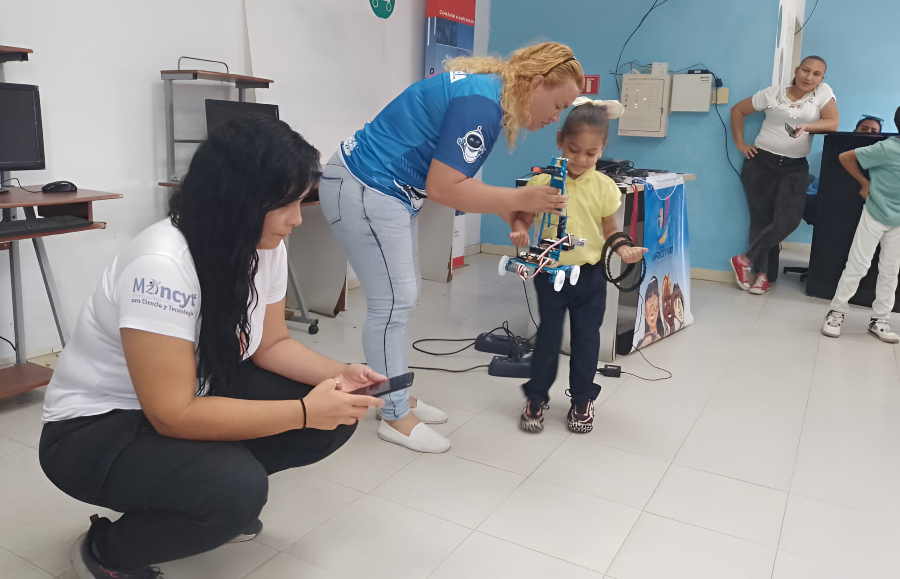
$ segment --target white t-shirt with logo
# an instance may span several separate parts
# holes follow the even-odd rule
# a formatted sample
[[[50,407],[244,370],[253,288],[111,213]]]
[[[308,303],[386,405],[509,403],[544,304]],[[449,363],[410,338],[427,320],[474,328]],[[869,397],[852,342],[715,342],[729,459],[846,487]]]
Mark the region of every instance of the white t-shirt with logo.
[[[101,414],[117,409],[139,409],[140,405],[126,365],[119,329],[130,328],[197,342],[200,332],[201,289],[194,265],[185,237],[166,218],[145,229],[118,254],[83,307],[73,336],[61,355],[45,396],[43,420],[49,422]],[[282,242],[275,250],[258,250],[258,270],[254,280],[259,303],[250,313],[251,340],[245,358],[251,356],[260,344],[266,305],[278,302],[285,297],[287,281],[287,253]]]
[[[785,123],[794,128],[800,124],[809,124],[821,120],[821,109],[835,96],[829,85],[822,82],[818,87],[796,102],[791,101],[787,96],[785,88],[773,86],[758,92],[750,98],[755,111],[765,111],[766,116],[754,146],[778,155],[794,158],[806,157],[810,152],[814,135],[806,133],[797,138],[790,136],[785,127]]]

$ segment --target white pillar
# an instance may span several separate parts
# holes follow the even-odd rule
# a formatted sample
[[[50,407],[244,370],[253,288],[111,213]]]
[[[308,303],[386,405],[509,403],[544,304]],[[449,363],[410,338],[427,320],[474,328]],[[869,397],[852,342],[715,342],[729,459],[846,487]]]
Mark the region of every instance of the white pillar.
[[[776,41],[772,82],[773,86],[789,86],[793,77],[794,69],[799,62],[799,50],[802,39],[802,32],[798,33],[804,21],[806,0],[780,0],[778,10],[778,18],[776,22]],[[795,44],[798,50],[795,56]]]

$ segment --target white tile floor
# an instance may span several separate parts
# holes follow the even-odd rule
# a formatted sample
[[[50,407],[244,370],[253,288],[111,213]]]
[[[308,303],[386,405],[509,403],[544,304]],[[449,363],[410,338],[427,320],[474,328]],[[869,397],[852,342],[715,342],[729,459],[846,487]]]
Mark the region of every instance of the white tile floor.
[[[564,425],[566,368],[561,369],[544,434],[531,436],[516,429],[522,402],[517,381],[488,377],[483,370],[457,375],[417,371],[416,394],[447,411],[451,422],[439,428],[454,445],[445,455],[419,455],[377,439],[371,413],[347,446],[318,465],[273,475],[262,535],[251,543],[226,546],[201,556],[163,565],[167,579],[264,579],[360,577],[657,579],[662,578],[733,578],[814,579],[900,577],[900,419],[900,351],[865,334],[866,312],[858,308],[848,317],[843,338],[833,341],[818,334],[826,303],[804,296],[795,276],[788,276],[768,295],[757,298],[725,284],[695,281],[691,287],[695,326],[646,350],[650,360],[673,371],[674,379],[662,382],[605,379],[594,433],[570,436]],[[37,461],[41,390],[0,402],[0,578],[75,578],[68,564],[68,547],[98,509],[67,498],[44,478]],[[496,258],[482,255],[460,270],[450,285],[425,282],[422,303],[413,316],[409,338],[470,336],[510,320],[517,331],[524,331],[525,306],[519,281],[496,276]],[[321,352],[345,361],[361,361],[360,331],[364,312],[364,297],[355,289],[349,298],[351,310],[335,319],[323,319],[317,336],[295,331],[295,337]],[[411,353],[411,364],[463,368],[488,361],[490,356],[470,351],[443,359]],[[656,375],[638,356],[619,359],[628,371]]]

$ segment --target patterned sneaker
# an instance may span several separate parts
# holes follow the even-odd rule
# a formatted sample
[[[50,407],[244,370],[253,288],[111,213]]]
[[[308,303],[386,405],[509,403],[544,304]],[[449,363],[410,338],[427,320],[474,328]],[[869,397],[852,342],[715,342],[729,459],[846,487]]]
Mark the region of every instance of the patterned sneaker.
[[[746,292],[751,287],[750,280],[750,267],[749,262],[745,265],[740,261],[739,256],[733,256],[730,261],[733,270],[735,274],[738,287]]]
[[[830,310],[827,315],[822,330],[822,334],[828,337],[837,338],[840,336],[841,330],[841,326],[844,320],[844,314],[833,310]]]
[[[757,295],[763,295],[770,287],[767,275],[765,274],[758,274],[753,284],[748,290],[750,294]]]
[[[900,338],[897,334],[892,332],[889,322],[887,320],[877,319],[871,319],[868,327],[868,331],[884,342],[895,344],[900,342]]]
[[[548,404],[537,400],[527,399],[525,408],[522,413],[519,425],[523,431],[534,433],[539,433],[543,431],[544,427],[544,421],[543,410],[549,408]]]
[[[94,514],[91,518],[91,526],[89,530],[78,538],[74,544],[71,553],[71,562],[79,579],[115,578],[122,579],[155,579],[162,578],[163,574],[158,567],[152,567],[148,566],[133,570],[114,569],[101,564],[93,547],[94,536],[99,528],[108,526],[112,524],[108,518],[101,518]]]
[[[587,433],[592,432],[594,416],[594,405],[593,400],[589,399],[588,400],[576,403],[572,402],[567,418],[569,430],[574,433]]]

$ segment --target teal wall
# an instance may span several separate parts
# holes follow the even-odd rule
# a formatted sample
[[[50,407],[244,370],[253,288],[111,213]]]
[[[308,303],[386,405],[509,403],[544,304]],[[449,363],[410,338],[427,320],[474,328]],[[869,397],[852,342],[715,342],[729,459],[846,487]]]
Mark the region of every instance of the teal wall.
[[[672,0],[654,10],[628,44],[621,61],[668,62],[671,71],[702,62],[719,76],[730,90],[729,104],[718,107],[728,129],[728,152],[739,171],[743,158],[731,142],[729,116],[731,105],[771,84],[778,0],[756,0],[752,2],[722,2],[718,0]],[[748,212],[740,181],[725,159],[723,127],[713,107],[709,113],[671,113],[666,139],[618,137],[614,121],[610,142],[604,156],[632,160],[637,166],[697,174],[697,179],[687,185],[692,267],[727,270],[729,257],[747,249]],[[841,130],[851,130],[862,112],[891,119],[900,99],[900,77],[895,59],[900,52],[900,42],[896,34],[880,34],[863,22],[853,22],[857,14],[878,15],[877,20],[900,24],[900,2],[893,0],[855,0],[852,4],[821,1],[805,32],[803,54],[819,54],[829,61],[828,82],[835,91],[842,116]],[[489,52],[503,55],[532,42],[551,40],[571,45],[588,74],[601,74],[600,99],[619,99],[611,72],[623,43],[652,3],[605,0],[560,0],[550,3],[533,0],[492,0]],[[484,180],[494,185],[513,186],[514,179],[555,154],[555,126],[521,138],[514,154],[498,143],[484,167]],[[482,219],[481,242],[508,245],[508,228],[497,216],[487,215]],[[763,115],[749,117],[745,130],[748,142],[753,142]],[[823,137],[817,136],[810,159],[813,172],[817,173]],[[788,239],[809,242],[812,229],[804,225]],[[816,0],[807,0],[808,11]],[[895,130],[892,122],[884,130]]]

